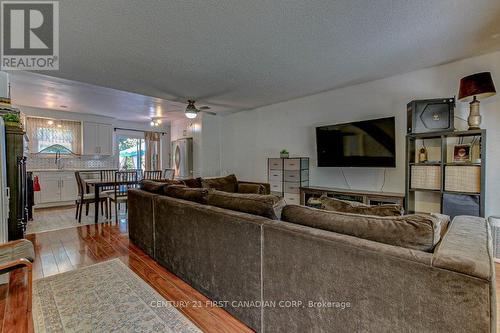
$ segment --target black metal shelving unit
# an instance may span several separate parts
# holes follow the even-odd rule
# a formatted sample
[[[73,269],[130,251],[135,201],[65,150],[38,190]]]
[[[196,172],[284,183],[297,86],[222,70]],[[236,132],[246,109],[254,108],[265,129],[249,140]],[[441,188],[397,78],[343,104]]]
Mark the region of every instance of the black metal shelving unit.
[[[479,199],[479,216],[484,217],[485,211],[485,198],[486,184],[485,180],[486,170],[486,130],[481,129],[477,130],[457,131],[449,131],[415,134],[408,134],[406,137],[406,178],[405,195],[406,193],[405,208],[408,213],[420,212],[416,210],[416,193],[421,192],[425,192],[437,194],[439,198],[440,212],[443,213],[443,198],[445,194],[456,195],[473,196]],[[445,182],[446,178],[446,166],[475,166],[480,167],[480,192],[454,191],[447,191]],[[468,138],[474,137],[478,138],[478,143],[480,147],[480,163],[476,162],[454,162],[448,160],[449,138]],[[441,185],[439,189],[411,188],[411,177],[412,173],[410,169],[414,166],[440,166]],[[433,161],[429,163],[418,163],[416,153],[419,148],[416,143],[420,140],[426,140],[428,139],[440,141],[440,161]]]

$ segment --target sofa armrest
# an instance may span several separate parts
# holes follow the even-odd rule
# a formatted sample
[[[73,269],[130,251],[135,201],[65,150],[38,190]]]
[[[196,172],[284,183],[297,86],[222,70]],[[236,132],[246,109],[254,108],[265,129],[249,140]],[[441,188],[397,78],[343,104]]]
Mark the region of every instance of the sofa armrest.
[[[492,239],[489,224],[484,218],[468,216],[457,216],[453,220],[446,233],[434,252],[432,264],[433,266],[469,275],[489,281],[494,281],[495,277],[495,272],[492,254]]]
[[[238,181],[238,184],[247,184],[262,185],[265,189],[265,193],[263,194],[270,194],[270,184],[268,183],[255,182],[245,181]]]

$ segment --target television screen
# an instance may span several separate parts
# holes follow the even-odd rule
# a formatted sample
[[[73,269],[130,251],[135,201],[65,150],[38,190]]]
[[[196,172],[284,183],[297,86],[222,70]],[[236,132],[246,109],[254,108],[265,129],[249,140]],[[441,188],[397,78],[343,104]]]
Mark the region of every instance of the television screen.
[[[325,126],[316,128],[316,139],[317,147],[318,167],[396,167],[395,136],[395,117],[379,119]]]

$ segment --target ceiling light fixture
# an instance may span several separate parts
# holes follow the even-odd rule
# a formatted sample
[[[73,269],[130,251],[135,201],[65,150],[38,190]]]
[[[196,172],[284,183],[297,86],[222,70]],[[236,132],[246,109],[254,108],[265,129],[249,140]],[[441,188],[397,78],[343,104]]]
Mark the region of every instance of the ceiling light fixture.
[[[48,120],[47,123],[49,125],[53,125],[54,123],[54,121],[50,120]]]
[[[188,100],[188,104],[185,111],[185,116],[190,119],[192,119],[196,118],[199,111],[196,108],[194,104],[195,102],[191,100]]]

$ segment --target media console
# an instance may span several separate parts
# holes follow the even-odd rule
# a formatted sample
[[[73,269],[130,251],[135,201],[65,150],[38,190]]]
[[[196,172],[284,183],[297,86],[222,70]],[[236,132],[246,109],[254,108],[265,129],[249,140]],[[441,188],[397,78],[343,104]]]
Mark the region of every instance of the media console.
[[[310,197],[316,197],[318,198],[325,193],[327,196],[339,199],[359,202],[370,205],[391,204],[395,203],[404,206],[404,201],[405,197],[404,193],[369,191],[326,187],[316,186],[306,186],[300,188],[300,204],[305,206]]]

